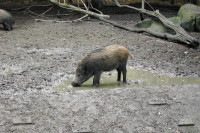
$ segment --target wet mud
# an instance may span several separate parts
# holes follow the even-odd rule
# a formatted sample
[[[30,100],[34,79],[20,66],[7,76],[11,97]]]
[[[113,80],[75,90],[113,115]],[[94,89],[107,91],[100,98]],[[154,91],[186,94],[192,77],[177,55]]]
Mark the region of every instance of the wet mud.
[[[109,133],[175,133],[192,131],[198,133],[200,128],[200,89],[200,48],[193,49],[184,45],[153,37],[145,33],[141,34],[126,31],[105,23],[99,21],[93,18],[87,19],[81,22],[71,23],[36,22],[31,14],[25,14],[22,12],[12,12],[16,21],[13,31],[9,32],[0,27],[0,132],[5,133],[13,133],[26,132],[31,133],[42,132],[55,133],[86,132]],[[128,59],[128,85],[123,85],[116,82],[116,71],[103,73],[100,88],[91,88],[91,79],[78,89],[70,87],[70,83],[74,76],[77,65],[85,55],[98,48],[102,48],[111,44],[116,44],[124,46],[128,48],[133,57]],[[110,19],[116,22],[130,27],[140,20],[139,14],[135,12],[121,13],[119,9],[114,13],[110,12],[106,9],[106,14],[112,15]],[[59,19],[72,20],[82,16],[73,12],[66,12],[70,15],[59,17],[53,17],[49,19],[61,20]],[[176,11],[168,9],[161,9],[161,13],[168,17],[176,16]],[[179,126],[179,122],[183,120],[185,125],[189,125],[186,119],[192,120],[192,126]],[[189,33],[193,36],[200,40],[200,33]]]
[[[80,86],[82,87],[72,87],[71,83],[72,83],[74,75],[71,75],[71,77],[67,79],[63,79],[57,82],[59,82],[53,88],[57,91],[62,91],[60,90],[67,91],[73,89],[78,90],[97,89],[113,89],[119,87],[126,87],[130,88],[137,87],[145,87],[160,86],[179,85],[196,84],[200,84],[200,78],[198,77],[178,77],[160,74],[158,73],[153,73],[148,71],[140,70],[134,70],[129,68],[127,71],[127,76],[128,80],[126,84],[125,84],[121,82],[117,82],[117,71],[108,72],[104,72],[101,77],[100,81],[100,85],[97,87],[92,86],[93,81],[93,77],[92,77],[87,81]]]

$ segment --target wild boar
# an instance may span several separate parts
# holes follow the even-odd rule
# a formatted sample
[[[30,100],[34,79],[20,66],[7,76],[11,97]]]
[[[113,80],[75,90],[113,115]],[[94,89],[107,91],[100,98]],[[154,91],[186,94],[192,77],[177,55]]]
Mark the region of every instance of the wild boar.
[[[13,29],[14,19],[11,14],[4,10],[0,9],[0,24],[3,24],[4,29],[8,31],[12,30]]]
[[[130,55],[128,49],[122,46],[118,45],[111,45],[102,49],[98,49],[90,53],[86,56],[83,59],[78,65],[77,69],[76,70],[76,74],[72,84],[73,87],[77,87],[79,86],[86,81],[91,77],[94,75],[93,82],[93,86],[98,86],[99,84],[101,73],[105,71],[110,71],[116,69],[118,73],[117,81],[120,81],[121,79],[121,72],[123,75],[123,82],[126,83],[126,74],[127,72],[126,67],[128,56]]]

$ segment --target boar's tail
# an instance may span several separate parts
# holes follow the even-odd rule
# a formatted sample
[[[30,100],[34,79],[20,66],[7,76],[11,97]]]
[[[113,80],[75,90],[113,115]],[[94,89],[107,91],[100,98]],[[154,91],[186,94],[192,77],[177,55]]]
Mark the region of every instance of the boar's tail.
[[[133,56],[130,52],[129,54],[133,60]]]

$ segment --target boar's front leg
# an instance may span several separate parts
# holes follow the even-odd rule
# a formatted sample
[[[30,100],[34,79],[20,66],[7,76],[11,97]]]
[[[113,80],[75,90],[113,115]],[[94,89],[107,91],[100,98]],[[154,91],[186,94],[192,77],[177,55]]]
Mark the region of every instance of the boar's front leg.
[[[93,86],[97,86],[95,87],[99,86],[100,80],[101,72],[96,72],[94,75],[93,82]]]
[[[8,24],[10,23],[5,21],[3,24],[4,29],[8,31],[12,30],[12,25],[10,24]]]

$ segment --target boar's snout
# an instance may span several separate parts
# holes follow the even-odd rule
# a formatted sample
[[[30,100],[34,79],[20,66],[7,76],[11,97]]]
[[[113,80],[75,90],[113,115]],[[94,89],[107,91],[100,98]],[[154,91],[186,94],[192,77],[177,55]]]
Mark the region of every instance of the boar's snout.
[[[75,87],[80,87],[80,84],[73,82],[72,81],[72,86]]]

